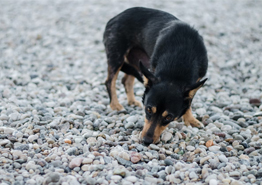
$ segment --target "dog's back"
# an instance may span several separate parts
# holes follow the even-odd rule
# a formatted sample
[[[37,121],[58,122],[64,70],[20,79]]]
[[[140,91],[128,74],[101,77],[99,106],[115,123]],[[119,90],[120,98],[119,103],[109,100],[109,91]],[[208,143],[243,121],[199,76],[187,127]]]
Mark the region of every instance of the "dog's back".
[[[156,40],[160,31],[167,26],[170,21],[177,20],[176,17],[168,13],[158,10],[147,8],[138,7],[134,7],[126,10],[119,14],[113,18],[107,23],[104,35],[104,43],[107,47],[107,44],[112,44],[111,39],[117,35],[118,39],[122,39],[126,41],[128,45],[138,47],[144,48],[149,56],[152,54]]]

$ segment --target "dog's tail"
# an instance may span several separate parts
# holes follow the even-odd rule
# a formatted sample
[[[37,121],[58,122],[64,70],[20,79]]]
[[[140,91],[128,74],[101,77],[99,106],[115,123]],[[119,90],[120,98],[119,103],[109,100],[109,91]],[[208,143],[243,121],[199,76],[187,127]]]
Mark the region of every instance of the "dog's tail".
[[[124,63],[121,69],[121,71],[122,71],[127,74],[130,75],[134,76],[136,78],[142,83],[143,83],[143,79],[139,72],[131,65],[125,62]]]

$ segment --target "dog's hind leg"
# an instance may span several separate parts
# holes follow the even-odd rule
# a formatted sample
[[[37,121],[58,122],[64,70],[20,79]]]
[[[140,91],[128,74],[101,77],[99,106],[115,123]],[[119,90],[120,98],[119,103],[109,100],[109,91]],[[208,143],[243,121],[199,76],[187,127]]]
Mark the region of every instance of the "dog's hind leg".
[[[194,127],[202,128],[204,127],[202,123],[199,121],[193,116],[191,108],[189,108],[183,116],[183,120],[186,126],[192,125],[190,126]]]
[[[110,101],[110,106],[113,110],[117,110],[119,111],[124,109],[122,105],[119,102],[117,97],[116,88],[116,81],[120,70],[123,64],[122,64],[118,66],[114,66],[108,65],[108,74],[106,82],[105,82],[107,90],[109,95]]]
[[[139,101],[135,100],[134,92],[133,87],[135,78],[134,76],[125,74],[125,75],[122,79],[122,84],[124,85],[127,96],[128,103],[129,105],[133,105],[137,106],[142,107],[141,103]]]

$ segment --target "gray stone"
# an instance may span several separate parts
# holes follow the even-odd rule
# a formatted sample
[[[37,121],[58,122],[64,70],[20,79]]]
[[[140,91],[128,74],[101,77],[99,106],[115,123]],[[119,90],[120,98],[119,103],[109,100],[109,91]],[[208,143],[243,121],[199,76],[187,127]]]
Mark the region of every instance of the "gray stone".
[[[174,162],[170,159],[166,158],[164,161],[164,163],[168,166],[173,166],[174,164]]]
[[[19,150],[23,151],[24,150],[28,150],[29,149],[29,145],[25,144],[23,144],[21,145],[16,148],[15,149],[15,150]]]
[[[138,116],[130,116],[125,120],[128,122],[136,123],[138,119]]]
[[[231,121],[225,121],[224,123],[225,125],[229,125],[236,129],[239,129],[237,130],[241,129],[241,127],[235,123]]]
[[[124,129],[130,129],[136,126],[135,125],[133,122],[129,122],[127,123],[126,123],[124,127],[126,128]]]
[[[190,172],[189,174],[189,178],[192,179],[198,179],[198,175],[194,172]]]
[[[60,181],[60,177],[59,173],[53,172],[54,173],[49,173],[46,178],[45,180],[45,184],[56,183]]]
[[[218,158],[222,163],[227,163],[228,162],[228,158],[224,155],[219,155]]]
[[[154,144],[150,144],[149,147],[153,150],[157,150],[157,151],[161,149],[158,147],[158,146]]]
[[[64,152],[67,153],[69,155],[76,155],[77,149],[76,147],[73,147],[68,149]]]
[[[133,163],[120,157],[117,156],[115,157],[119,163],[120,164],[126,166],[131,166]]]

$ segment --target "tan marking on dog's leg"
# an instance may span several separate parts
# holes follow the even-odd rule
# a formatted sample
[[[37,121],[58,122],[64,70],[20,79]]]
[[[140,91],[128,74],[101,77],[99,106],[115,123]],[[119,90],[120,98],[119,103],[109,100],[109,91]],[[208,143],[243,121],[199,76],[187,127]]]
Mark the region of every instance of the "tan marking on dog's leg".
[[[119,72],[121,68],[122,67],[120,67],[113,78],[111,84],[111,101],[110,106],[113,110],[117,110],[119,111],[124,109],[122,105],[119,102],[117,97],[116,88],[116,82]]]
[[[169,124],[165,126],[162,126],[158,124],[155,129],[154,133],[153,142],[154,144],[157,140],[158,142],[158,140],[160,137],[160,136],[164,130],[168,127]]]
[[[148,77],[147,79],[144,75],[143,77],[143,81],[145,88],[148,84]]]
[[[134,91],[133,89],[135,77],[134,76],[125,74],[125,76],[123,78],[122,83],[124,84],[127,96],[128,103],[129,105],[133,105],[137,106],[142,107],[141,103],[139,101],[135,100]]]
[[[201,128],[204,127],[202,123],[199,121],[193,116],[191,108],[189,108],[183,116],[183,119],[186,126],[192,125],[190,126],[195,127]]]
[[[166,112],[165,110],[162,114],[162,117],[166,117],[168,114],[167,110]]]

